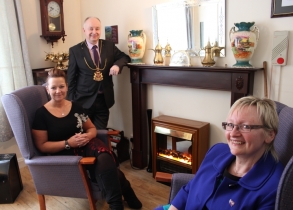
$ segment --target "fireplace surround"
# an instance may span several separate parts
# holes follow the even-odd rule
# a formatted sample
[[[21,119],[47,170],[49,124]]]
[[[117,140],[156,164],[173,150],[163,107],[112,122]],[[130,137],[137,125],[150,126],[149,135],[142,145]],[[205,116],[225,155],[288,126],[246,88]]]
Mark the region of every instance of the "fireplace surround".
[[[204,89],[228,91],[231,93],[231,105],[238,99],[248,95],[253,94],[254,76],[254,72],[264,70],[265,75],[266,73],[266,62],[264,62],[264,68],[241,68],[219,67],[193,67],[143,65],[137,65],[129,64],[130,72],[130,77],[132,96],[132,107],[133,129],[133,138],[132,161],[134,167],[143,168],[147,166],[148,143],[147,118],[146,112],[147,108],[146,106],[147,98],[147,85],[151,84],[162,85],[177,86]],[[266,75],[265,78],[264,84],[266,84]]]

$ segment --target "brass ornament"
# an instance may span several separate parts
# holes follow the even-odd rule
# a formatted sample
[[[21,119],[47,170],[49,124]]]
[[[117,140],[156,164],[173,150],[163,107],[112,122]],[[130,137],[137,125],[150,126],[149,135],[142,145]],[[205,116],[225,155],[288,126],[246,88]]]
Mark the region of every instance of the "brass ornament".
[[[215,63],[214,57],[212,51],[211,52],[212,47],[210,43],[210,41],[208,41],[208,42],[204,49],[202,49],[199,51],[204,50],[205,52],[205,56],[201,62],[204,67],[210,67],[216,64]],[[200,52],[199,53],[200,55]]]
[[[56,53],[56,54],[52,52],[49,53],[45,52],[46,53],[45,60],[46,61],[50,61],[56,63],[57,63],[55,67],[56,69],[63,70],[67,70],[68,67],[69,66],[62,63],[65,62],[69,60],[69,54],[68,52],[64,53]]]
[[[153,50],[155,52],[154,63],[156,65],[163,65],[164,59],[163,61],[162,51],[163,49],[159,43],[158,41],[157,47],[156,45],[155,49],[150,49],[148,50]]]
[[[200,55],[200,51],[204,50],[205,52],[205,56],[201,62],[204,67],[209,67],[214,66],[216,62],[215,63],[214,57],[220,57],[221,50],[225,48],[223,47],[219,47],[218,44],[217,40],[213,46],[212,47],[209,40],[208,42],[204,49],[201,49],[198,54]]]
[[[103,74],[98,70],[94,73],[93,80],[98,81],[102,81],[103,79]]]
[[[49,27],[49,31],[53,31],[57,28],[56,27],[54,23],[50,23],[48,27]]]

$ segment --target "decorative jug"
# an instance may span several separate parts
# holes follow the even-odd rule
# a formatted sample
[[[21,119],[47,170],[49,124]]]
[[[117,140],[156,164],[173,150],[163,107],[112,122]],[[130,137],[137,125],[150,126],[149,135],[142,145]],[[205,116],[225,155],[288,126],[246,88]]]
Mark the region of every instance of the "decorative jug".
[[[213,57],[212,47],[210,43],[210,41],[208,41],[208,42],[204,49],[201,50],[205,50],[205,55],[202,61],[201,62],[204,67],[209,67],[215,65],[214,56]],[[200,55],[200,51],[201,51],[200,49],[199,53]]]
[[[129,55],[131,59],[131,63],[143,63],[142,60],[143,57],[145,52],[146,38],[146,36],[143,30],[131,30],[129,35],[128,36],[128,41]]]
[[[157,47],[156,45],[155,49],[149,49],[152,50],[155,52],[154,63],[156,65],[163,65],[164,60],[162,55],[162,51],[163,49],[159,43],[158,41]]]
[[[259,30],[257,26],[254,26],[255,22],[239,22],[241,23],[236,23],[234,24],[235,26],[231,28],[229,35],[231,45],[234,56],[236,60],[236,64],[232,65],[235,67],[245,68],[249,68],[253,67],[249,62],[253,55],[259,39]],[[238,29],[236,32],[235,27],[236,26]]]

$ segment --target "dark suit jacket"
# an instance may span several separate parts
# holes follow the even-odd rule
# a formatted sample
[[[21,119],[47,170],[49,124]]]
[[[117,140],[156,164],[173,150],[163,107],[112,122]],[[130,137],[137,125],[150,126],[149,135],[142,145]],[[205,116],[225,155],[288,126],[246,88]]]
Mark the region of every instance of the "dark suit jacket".
[[[108,75],[111,67],[115,65],[119,66],[120,72],[121,73],[122,68],[130,61],[130,57],[118,49],[113,42],[108,41],[100,39],[99,43],[99,47],[101,50],[101,60],[100,69],[103,69],[105,65],[105,69],[101,71],[103,75],[103,80],[100,82],[93,80],[93,76],[95,71],[89,68],[87,64],[94,69],[95,67],[94,63],[91,57],[89,50],[84,41],[74,46],[69,49],[69,61],[67,73],[68,91],[67,99],[75,101],[81,104],[84,108],[89,109],[93,104],[97,96],[100,83],[102,85],[105,99],[108,108],[112,107],[115,102],[114,99],[114,93],[112,77]],[[85,58],[87,62],[86,65]]]

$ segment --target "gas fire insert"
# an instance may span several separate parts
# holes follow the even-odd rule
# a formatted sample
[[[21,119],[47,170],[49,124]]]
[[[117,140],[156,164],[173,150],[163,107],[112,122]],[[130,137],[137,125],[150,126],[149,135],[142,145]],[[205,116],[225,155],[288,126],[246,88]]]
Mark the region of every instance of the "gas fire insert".
[[[183,173],[195,173],[198,169],[209,147],[209,129],[210,123],[185,119],[163,115],[161,115],[152,119],[152,143],[153,177],[155,177],[157,171],[159,172],[174,173],[178,172]]]

